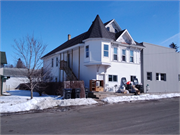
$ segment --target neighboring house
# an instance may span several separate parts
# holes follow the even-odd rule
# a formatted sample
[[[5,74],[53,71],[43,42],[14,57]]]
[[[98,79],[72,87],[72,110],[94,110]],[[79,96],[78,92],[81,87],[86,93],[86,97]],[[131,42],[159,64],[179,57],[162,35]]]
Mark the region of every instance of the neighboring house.
[[[165,47],[152,44],[143,42],[143,44],[145,47],[142,52],[142,64],[143,66],[142,70],[144,89],[146,92],[146,88],[147,84],[149,85],[150,89],[148,92],[180,92],[180,53],[175,52],[175,49]]]
[[[16,87],[20,85],[18,84],[24,83],[28,83],[29,81],[26,74],[27,74],[27,69],[23,68],[4,68],[3,71],[4,69],[4,74],[5,76],[9,76],[10,77],[7,81],[6,79],[6,90],[15,90],[15,88],[18,88]]]
[[[42,57],[43,61],[43,66],[44,70],[50,70],[52,75],[54,76],[54,81],[77,80],[84,80],[85,86],[89,87],[89,81],[93,79],[100,80],[104,80],[104,87],[107,91],[107,86],[112,89],[116,85],[120,86],[122,77],[126,77],[127,81],[129,81],[134,77],[138,78],[139,82],[143,81],[142,80],[141,76],[141,52],[144,48],[144,45],[135,41],[131,36],[127,29],[122,30],[121,28],[114,19],[107,22],[103,24],[98,14],[90,27],[87,32],[85,32],[71,39],[69,34],[68,37],[68,41],[59,46],[44,56]]]
[[[1,55],[0,60],[0,95],[2,95],[3,91],[4,88],[5,90],[4,86],[5,88],[5,80],[9,78],[10,77],[5,77],[3,74],[3,70],[4,64],[7,64],[6,53],[1,51],[0,52],[0,57]]]
[[[3,65],[6,64],[7,64],[6,53],[1,51],[0,52],[0,57],[1,55],[0,61],[1,59],[0,64],[1,62],[0,68],[5,66]]]
[[[8,90],[12,90],[16,88],[20,83],[24,83],[28,81],[27,76],[26,78],[27,70],[28,69],[20,68],[8,68],[4,67],[4,64],[7,64],[6,53],[4,52],[0,52],[1,54],[1,60],[0,75],[1,78],[0,83],[1,84],[0,89],[0,93],[1,95],[7,91]]]

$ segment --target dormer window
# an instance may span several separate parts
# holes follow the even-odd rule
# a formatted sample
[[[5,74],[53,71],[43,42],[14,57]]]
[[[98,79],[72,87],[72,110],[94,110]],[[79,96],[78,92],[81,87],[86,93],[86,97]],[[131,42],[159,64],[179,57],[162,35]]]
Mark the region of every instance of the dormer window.
[[[116,28],[115,31],[116,34],[118,32]]]
[[[109,31],[110,31],[110,28],[109,27],[105,28]]]

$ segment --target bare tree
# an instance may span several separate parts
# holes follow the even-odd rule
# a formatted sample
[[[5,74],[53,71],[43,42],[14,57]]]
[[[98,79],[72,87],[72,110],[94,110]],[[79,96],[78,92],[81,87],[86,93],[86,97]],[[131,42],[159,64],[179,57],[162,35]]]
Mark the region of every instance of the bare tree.
[[[42,78],[42,73],[37,71],[39,71],[41,69],[42,65],[41,57],[42,57],[45,50],[47,46],[47,45],[42,43],[42,41],[40,41],[37,39],[35,39],[33,35],[31,36],[27,35],[27,36],[22,38],[18,40],[15,39],[14,41],[15,43],[13,46],[15,50],[15,54],[18,55],[19,59],[20,57],[22,61],[23,62],[25,67],[27,70],[27,74],[25,75],[28,79],[29,83],[30,84],[26,86],[31,90],[31,100],[33,97],[33,91],[38,84],[40,79],[38,78]]]
[[[171,48],[175,49],[176,51],[177,52],[178,52],[178,48],[179,48],[176,44],[175,45],[173,41],[169,46]]]

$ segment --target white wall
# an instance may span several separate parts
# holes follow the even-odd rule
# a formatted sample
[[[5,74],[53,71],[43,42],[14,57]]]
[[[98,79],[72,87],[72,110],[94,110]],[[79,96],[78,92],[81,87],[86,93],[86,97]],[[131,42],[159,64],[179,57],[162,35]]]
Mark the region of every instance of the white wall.
[[[92,40],[85,42],[84,51],[82,52],[85,52],[86,46],[89,45],[89,58],[86,58],[85,53],[82,54],[83,57],[84,55],[84,62],[95,61],[101,61],[101,40],[96,39],[98,40],[93,40],[92,42]]]
[[[10,77],[10,78],[6,80],[6,86],[5,90],[14,90],[19,84],[24,83],[28,83],[29,82],[28,78],[24,77]]]
[[[106,83],[110,85],[109,86],[113,87],[115,85],[120,85],[121,81],[122,76],[123,77],[126,77],[127,81],[130,81],[131,80],[130,76],[136,76],[137,79],[138,77],[138,81],[141,82],[141,66],[138,64],[122,63],[113,62],[111,65],[111,67],[107,69],[106,76],[107,74],[106,78],[107,76],[106,81]],[[118,82],[109,82],[108,79],[108,75],[118,75]]]
[[[60,54],[56,54],[58,55],[49,56],[51,57],[45,58],[43,60],[43,67],[45,71],[51,71],[51,76],[53,76],[53,81],[55,81],[57,77],[57,82],[59,79],[59,75],[60,61]],[[58,66],[56,66],[56,57],[57,57],[59,62],[58,61]],[[52,58],[53,60],[53,68],[52,65]]]
[[[130,80],[130,76],[132,75],[137,77],[140,83],[141,81],[141,75],[140,70],[141,72],[140,65],[140,50],[131,48],[129,49],[126,47],[119,45],[117,45],[118,51],[118,61],[113,61],[113,46],[115,45],[112,46],[109,40],[103,39],[95,39],[93,40],[94,41],[90,40],[85,41],[85,45],[80,47],[80,78],[78,78],[78,74],[79,74],[78,70],[79,62],[79,47],[73,49],[73,53],[72,55],[72,50],[69,50],[68,53],[70,53],[70,66],[71,66],[72,58],[71,60],[73,54],[73,66],[74,67],[71,67],[73,71],[77,78],[81,80],[84,80],[85,84],[85,86],[89,87],[89,80],[94,79],[105,79],[106,83],[107,83],[111,86],[114,86],[115,84],[120,85],[121,79],[122,77],[126,77],[127,80]],[[58,77],[59,75],[59,64],[58,67],[51,67],[51,62],[52,58],[56,58],[58,56],[60,57],[59,53],[58,55],[53,56],[46,59],[44,59],[44,66],[50,65],[51,72],[54,77]],[[118,82],[108,82],[108,75],[118,75]],[[104,57],[104,44],[110,45],[109,46],[109,55],[108,57]],[[134,63],[130,63],[129,60],[130,55],[129,52],[130,49],[134,50]],[[122,49],[126,49],[126,62],[122,62],[121,57],[122,59]],[[86,48],[87,44],[89,47],[89,58],[86,58],[85,51],[86,53]],[[64,52],[64,60],[67,60],[67,53],[68,52]],[[62,76],[64,71],[62,69],[61,71],[61,79],[59,80],[63,81],[63,77]],[[111,64],[111,68],[110,66],[107,70],[108,65],[107,63]],[[63,58],[63,53],[61,53],[61,61]],[[64,80],[66,80],[66,76],[64,72]],[[96,62],[100,62],[97,65]],[[91,63],[88,66],[87,63]],[[104,63],[101,66],[100,63]],[[54,63],[55,65],[55,60]]]

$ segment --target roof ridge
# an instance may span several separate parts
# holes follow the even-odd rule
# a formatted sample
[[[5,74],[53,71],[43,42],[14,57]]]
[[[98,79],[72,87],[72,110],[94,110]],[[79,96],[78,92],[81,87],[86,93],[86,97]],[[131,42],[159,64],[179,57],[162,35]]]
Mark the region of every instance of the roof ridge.
[[[98,14],[95,19],[92,23],[92,24],[88,30],[86,34],[84,39],[93,38],[107,38],[111,39],[111,37],[108,32],[99,16]]]

